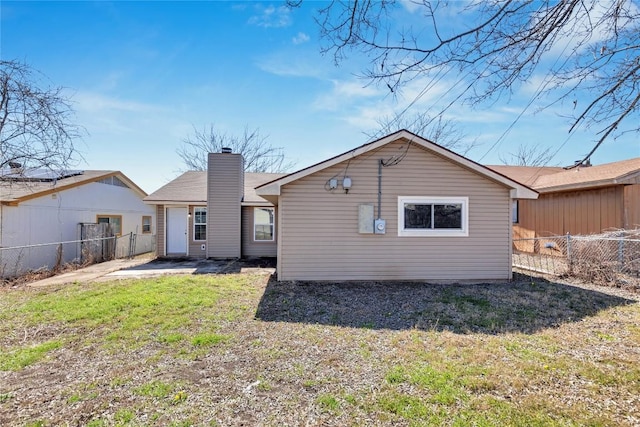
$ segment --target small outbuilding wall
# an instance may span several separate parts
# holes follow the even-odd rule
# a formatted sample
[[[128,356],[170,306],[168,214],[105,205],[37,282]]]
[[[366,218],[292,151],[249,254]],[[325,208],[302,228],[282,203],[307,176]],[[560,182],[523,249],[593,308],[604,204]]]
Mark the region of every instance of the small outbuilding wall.
[[[535,200],[518,200],[518,219],[513,228],[515,239],[564,235],[568,233],[572,235],[581,235],[596,234],[615,229],[632,229],[640,226],[640,185],[618,185],[601,188],[540,194],[539,199]],[[517,249],[528,250],[524,246]],[[520,243],[526,246],[526,242]]]
[[[635,184],[633,185],[628,185],[624,186],[624,215],[625,221],[624,228],[631,229],[640,228],[640,184]]]

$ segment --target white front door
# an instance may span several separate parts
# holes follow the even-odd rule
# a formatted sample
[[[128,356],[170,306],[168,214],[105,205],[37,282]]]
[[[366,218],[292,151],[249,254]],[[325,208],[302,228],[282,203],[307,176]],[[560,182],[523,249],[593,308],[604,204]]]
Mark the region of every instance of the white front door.
[[[188,209],[183,207],[171,207],[166,209],[166,254],[187,254]]]

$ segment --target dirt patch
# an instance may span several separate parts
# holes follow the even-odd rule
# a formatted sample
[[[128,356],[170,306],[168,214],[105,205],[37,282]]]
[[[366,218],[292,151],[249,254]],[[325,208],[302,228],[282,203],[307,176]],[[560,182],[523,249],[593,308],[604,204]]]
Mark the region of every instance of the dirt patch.
[[[17,277],[1,279],[0,282],[0,291],[8,289],[13,289],[23,287],[31,283],[58,275],[78,270],[87,266],[88,264],[81,265],[83,264],[68,263],[55,270],[44,269],[30,272]]]
[[[447,331],[458,333],[487,333],[492,334],[513,332],[530,333],[587,317],[607,308],[635,302],[634,295],[621,290],[618,293],[577,286],[571,289],[564,284],[521,276],[511,283],[497,284],[472,284],[464,285],[450,284],[394,283],[377,282],[363,283],[269,282],[259,305],[256,317],[262,320],[331,325],[335,326],[376,329],[407,330],[413,329]]]

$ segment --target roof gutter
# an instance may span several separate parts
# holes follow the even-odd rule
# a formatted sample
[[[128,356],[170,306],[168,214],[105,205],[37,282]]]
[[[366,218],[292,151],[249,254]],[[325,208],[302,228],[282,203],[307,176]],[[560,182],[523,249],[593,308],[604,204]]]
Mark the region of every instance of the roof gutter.
[[[207,202],[206,200],[201,200],[197,201],[191,200],[143,200],[144,204],[155,205],[174,205],[178,204],[193,205],[201,205],[206,206]]]

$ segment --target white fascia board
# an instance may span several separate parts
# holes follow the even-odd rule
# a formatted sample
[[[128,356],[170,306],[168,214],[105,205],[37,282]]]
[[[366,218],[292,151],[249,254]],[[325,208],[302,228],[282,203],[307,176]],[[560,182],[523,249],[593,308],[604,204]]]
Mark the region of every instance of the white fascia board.
[[[191,205],[200,206],[207,206],[207,201],[187,201],[165,200],[143,200],[144,204],[155,205],[187,206]]]
[[[267,201],[263,202],[241,202],[241,206],[246,207],[253,207],[251,206],[260,207],[273,207],[275,206],[271,203]]]
[[[494,181],[516,190],[516,198],[525,199],[537,199],[537,192],[490,169],[405,130],[401,130],[373,142],[364,145],[337,156],[281,178],[256,189],[256,193],[261,196],[279,196],[281,186],[332,166],[383,146],[400,139],[405,139],[473,171]]]
[[[539,195],[540,194],[536,191],[531,190],[527,189],[527,191],[520,190],[513,187],[510,191],[510,198],[515,199],[538,199]]]

